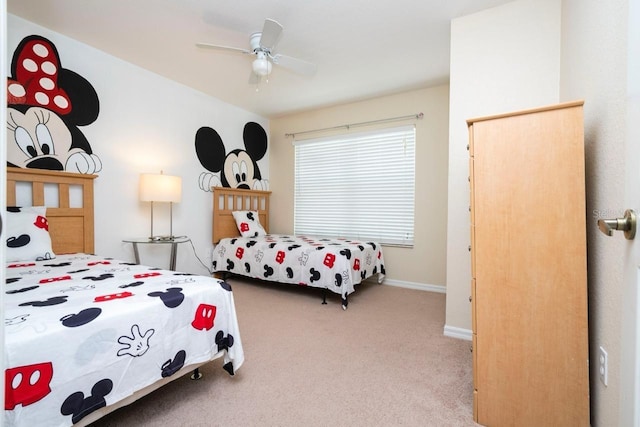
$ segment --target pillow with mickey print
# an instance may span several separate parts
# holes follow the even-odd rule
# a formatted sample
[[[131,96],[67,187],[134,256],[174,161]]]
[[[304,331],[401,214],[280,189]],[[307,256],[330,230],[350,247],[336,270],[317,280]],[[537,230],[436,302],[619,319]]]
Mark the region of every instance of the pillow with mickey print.
[[[265,230],[260,223],[258,213],[257,211],[233,211],[232,213],[239,231],[243,237],[256,237],[266,235],[266,231]]]
[[[55,258],[48,229],[48,222],[46,216],[46,207],[42,206],[36,207],[7,207],[6,218],[6,231],[5,235],[6,239],[5,243],[6,247],[6,261],[10,262],[27,261],[35,261]]]

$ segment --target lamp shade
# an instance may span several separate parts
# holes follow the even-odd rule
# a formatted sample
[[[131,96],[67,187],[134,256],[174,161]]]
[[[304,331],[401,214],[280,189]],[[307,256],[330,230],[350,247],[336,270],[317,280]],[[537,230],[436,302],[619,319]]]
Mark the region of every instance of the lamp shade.
[[[139,184],[139,195],[140,201],[147,202],[181,202],[181,177],[161,174],[141,174]]]

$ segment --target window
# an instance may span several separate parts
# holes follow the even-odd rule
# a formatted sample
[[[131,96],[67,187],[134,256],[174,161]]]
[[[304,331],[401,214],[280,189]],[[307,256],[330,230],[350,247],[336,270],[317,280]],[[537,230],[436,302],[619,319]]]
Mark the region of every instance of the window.
[[[382,244],[408,246],[413,246],[414,232],[415,157],[415,126],[404,126],[369,132],[328,137],[295,142],[295,174],[294,233],[331,237],[344,237],[362,240],[373,240]]]

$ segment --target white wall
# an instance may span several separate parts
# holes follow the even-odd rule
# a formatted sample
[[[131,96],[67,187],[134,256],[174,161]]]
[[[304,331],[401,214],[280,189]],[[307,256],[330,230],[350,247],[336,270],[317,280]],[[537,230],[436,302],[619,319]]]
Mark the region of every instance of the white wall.
[[[468,152],[466,148],[468,141],[467,119],[557,103],[559,98],[560,50],[560,16],[561,0],[521,0],[453,20],[451,28],[451,74],[450,78],[448,214],[446,334],[471,337],[470,288],[471,275],[470,258],[468,250],[470,243],[469,214]]]
[[[284,137],[286,133],[325,128],[380,119],[423,113],[424,119],[407,121],[416,125],[416,158],[415,243],[413,247],[407,248],[385,246],[383,250],[386,270],[385,283],[399,286],[443,292],[445,283],[446,223],[447,194],[446,190],[448,138],[447,106],[449,89],[447,85],[414,90],[351,103],[318,109],[276,118],[271,121],[272,139],[271,156],[274,166],[271,175],[272,193],[270,206],[278,206],[278,215],[271,215],[270,230],[274,232],[293,233],[294,213],[294,149],[291,138]]]
[[[468,229],[458,225],[468,223],[467,143],[467,134],[464,119],[475,116],[579,99],[585,100],[585,128],[590,346],[590,360],[598,360],[597,350],[602,345],[609,354],[609,384],[605,387],[598,379],[597,364],[591,363],[591,425],[596,426],[620,426],[635,425],[631,419],[633,402],[622,405],[633,384],[621,363],[625,346],[633,345],[621,341],[624,327],[625,291],[623,279],[624,261],[629,253],[629,246],[621,236],[607,237],[597,230],[596,220],[601,216],[619,217],[627,206],[623,205],[625,182],[625,156],[628,151],[627,130],[634,125],[626,122],[629,93],[627,72],[634,68],[627,63],[637,57],[637,42],[630,44],[629,34],[634,34],[629,22],[638,23],[638,17],[630,16],[630,4],[638,5],[638,1],[620,0],[555,0],[543,1],[519,0],[507,5],[455,20],[452,24],[450,123],[449,218],[447,289],[447,325],[470,329],[470,317],[468,300],[469,284]]]
[[[581,97],[585,98],[585,141],[587,192],[587,224],[589,277],[590,357],[592,361],[598,360],[597,351],[601,345],[608,351],[609,371],[607,387],[598,380],[597,363],[591,363],[592,426],[605,426],[632,425],[619,420],[619,401],[625,392],[620,385],[629,372],[622,372],[620,362],[623,345],[621,339],[623,296],[623,264],[629,243],[620,235],[608,237],[597,230],[598,217],[621,217],[625,208],[632,207],[623,205],[625,184],[625,152],[627,77],[627,54],[638,57],[639,52],[627,52],[628,18],[628,0],[564,0],[562,12],[562,56],[561,95],[563,99]]]
[[[95,181],[95,223],[96,253],[121,259],[133,261],[133,252],[130,245],[121,243],[123,238],[148,236],[150,232],[150,204],[138,202],[138,179],[140,173],[163,171],[168,174],[181,176],[183,181],[182,202],[173,206],[173,234],[189,236],[194,243],[198,256],[204,260],[210,256],[212,197],[198,188],[198,176],[205,170],[198,161],[194,147],[195,133],[202,126],[210,126],[219,133],[228,151],[234,148],[244,148],[242,133],[244,124],[249,121],[260,123],[269,135],[268,121],[264,118],[225,103],[145,70],[64,36],[9,14],[7,46],[8,62],[21,39],[32,34],[42,35],[52,41],[57,47],[63,67],[76,72],[91,82],[98,94],[100,103],[100,114],[95,122],[81,129],[88,139],[94,152],[100,157],[103,167]],[[208,273],[196,259],[190,245],[182,244],[178,251],[178,269],[199,274]],[[146,245],[140,249],[142,262],[168,268],[169,248]],[[168,205],[157,204],[154,210],[154,234],[169,234]],[[269,160],[268,153],[259,163],[263,177],[269,177]],[[212,71],[211,79],[217,78]]]

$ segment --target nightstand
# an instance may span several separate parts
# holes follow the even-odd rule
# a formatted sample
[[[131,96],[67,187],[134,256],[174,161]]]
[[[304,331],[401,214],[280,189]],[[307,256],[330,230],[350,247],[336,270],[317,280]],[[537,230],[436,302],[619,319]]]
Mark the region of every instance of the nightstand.
[[[189,237],[176,237],[172,239],[157,240],[153,240],[149,238],[136,238],[124,239],[123,242],[133,244],[134,254],[136,264],[140,264],[140,259],[138,247],[138,244],[165,245],[171,245],[170,260],[170,270],[174,271],[176,270],[176,266],[177,248],[178,244],[189,242],[190,241]]]

